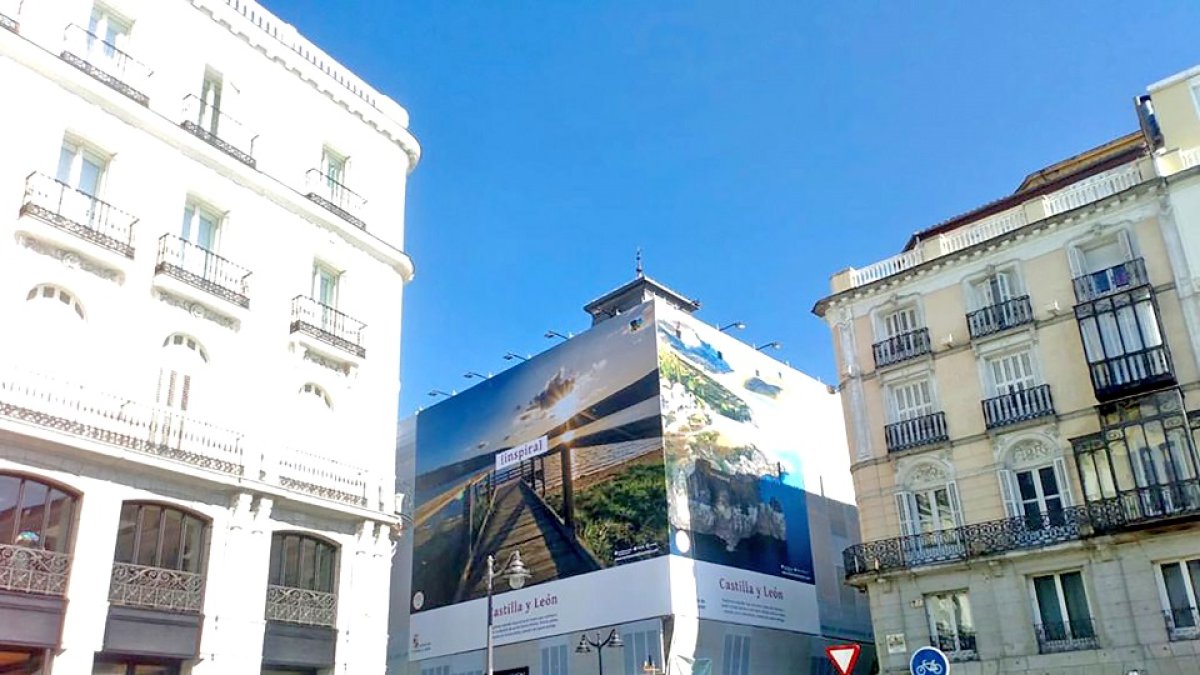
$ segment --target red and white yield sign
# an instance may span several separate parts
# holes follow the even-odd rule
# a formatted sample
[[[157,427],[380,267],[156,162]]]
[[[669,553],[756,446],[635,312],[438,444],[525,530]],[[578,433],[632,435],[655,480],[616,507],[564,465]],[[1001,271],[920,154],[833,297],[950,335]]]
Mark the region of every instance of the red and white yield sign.
[[[826,647],[825,651],[828,657],[840,675],[851,675],[853,669],[859,657],[861,648],[859,644],[850,644],[848,645],[838,645]]]

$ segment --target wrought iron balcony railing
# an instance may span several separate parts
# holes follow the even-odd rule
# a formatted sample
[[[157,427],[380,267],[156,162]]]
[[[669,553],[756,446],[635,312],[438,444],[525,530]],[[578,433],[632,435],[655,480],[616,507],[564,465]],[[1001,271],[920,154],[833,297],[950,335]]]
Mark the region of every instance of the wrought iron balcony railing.
[[[158,254],[155,270],[156,274],[165,274],[244,308],[249,308],[247,279],[252,273],[209,250],[174,235],[166,234],[159,239]]]
[[[337,603],[337,595],[333,593],[276,585],[268,585],[267,591],[265,617],[267,620],[316,626],[336,627]]]
[[[923,416],[890,424],[884,427],[887,446],[889,452],[893,452],[946,441],[948,436],[945,412],[935,412]]]
[[[177,410],[144,404],[53,377],[7,366],[0,369],[0,418],[6,418],[87,439],[232,475],[243,475],[243,434],[212,426]]]
[[[1089,364],[1091,378],[1096,398],[1102,401],[1142,392],[1157,387],[1174,383],[1175,379],[1169,351],[1165,344],[1125,354]]]
[[[1034,625],[1040,653],[1045,654],[1094,649],[1099,648],[1093,620],[1089,618],[1080,620],[1039,624]]]
[[[986,427],[990,429],[996,428],[1053,415],[1055,411],[1049,385],[1040,385],[1031,388],[1011,392],[982,401]]]
[[[1112,267],[1083,275],[1074,279],[1073,283],[1077,302],[1081,303],[1096,299],[1117,292],[1147,285],[1149,281],[1144,260],[1140,258],[1136,258]]]
[[[1031,323],[1033,319],[1033,313],[1029,296],[1021,296],[982,308],[966,315],[969,331],[972,338],[976,339],[997,333],[1015,327]]]
[[[311,298],[301,295],[294,298],[292,304],[292,317],[290,331],[304,333],[361,358],[365,356],[365,349],[362,345],[362,334],[365,324]]]
[[[152,72],[150,68],[125,52],[82,27],[70,23],[64,31],[64,44],[61,58],[94,78],[142,105],[148,105],[148,98],[144,91]]]
[[[931,347],[928,328],[921,328],[916,330],[890,337],[873,345],[874,360],[877,368],[905,361],[930,353]]]
[[[1193,640],[1200,639],[1200,612],[1194,607],[1165,609],[1163,613],[1168,635],[1170,641]]]
[[[52,226],[131,259],[134,255],[133,238],[133,228],[138,219],[105,202],[43,174],[34,172],[27,177],[24,199],[21,209],[22,214],[34,217]]]
[[[360,229],[367,229],[363,218],[366,200],[356,193],[318,169],[310,169],[306,174],[306,187],[307,197]]]
[[[184,613],[198,613],[202,610],[205,581],[203,574],[118,562],[113,564],[109,596],[109,601],[114,605],[145,608]]]
[[[1079,539],[1088,529],[1088,506],[1079,506],[1041,513],[970,524],[950,529],[861,543],[849,547],[842,552],[847,577],[870,572],[882,573],[929,565],[955,562],[1013,551],[1040,548]]]
[[[0,544],[0,590],[34,594],[57,596],[65,596],[72,560],[70,554],[16,545]]]
[[[241,123],[220,110],[219,107],[195,95],[187,95],[183,101],[183,118],[181,125],[189,132],[248,166],[255,168],[254,146],[258,136]]]
[[[1108,533],[1166,521],[1200,516],[1200,480],[1190,479],[1121,491],[1114,497],[1089,502],[1090,516],[1095,532]]]

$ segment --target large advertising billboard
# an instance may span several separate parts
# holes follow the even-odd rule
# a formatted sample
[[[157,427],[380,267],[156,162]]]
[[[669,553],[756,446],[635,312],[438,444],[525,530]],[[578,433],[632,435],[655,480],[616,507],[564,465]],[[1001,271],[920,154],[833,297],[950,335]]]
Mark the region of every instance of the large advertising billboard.
[[[665,303],[649,301],[418,414],[417,421],[409,656],[415,660],[483,648],[486,634],[486,568],[489,554],[502,566],[516,550],[532,575],[525,588],[512,591],[498,578],[493,613],[497,645],[657,616],[680,614],[814,633],[819,631],[800,457],[846,449],[812,447],[824,435],[805,433],[805,424],[841,426],[841,418],[806,420],[802,397],[818,389],[815,382]]]

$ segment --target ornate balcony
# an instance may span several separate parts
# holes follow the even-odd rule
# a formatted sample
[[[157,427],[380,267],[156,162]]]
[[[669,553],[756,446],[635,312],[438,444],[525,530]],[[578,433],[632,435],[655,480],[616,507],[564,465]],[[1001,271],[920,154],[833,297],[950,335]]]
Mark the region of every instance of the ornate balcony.
[[[362,334],[365,324],[313,299],[301,295],[294,298],[292,304],[292,317],[290,329],[292,333],[302,333],[349,353],[359,358],[365,358],[365,349],[362,345]]]
[[[343,219],[361,229],[366,229],[366,225],[362,218],[366,203],[365,199],[339,182],[329,177],[323,172],[318,169],[311,169],[306,174],[306,185],[307,197]]]
[[[877,368],[909,360],[930,353],[931,347],[928,328],[921,328],[910,332],[904,333],[888,338],[873,345],[874,360]]]
[[[1147,391],[1175,383],[1175,378],[1169,352],[1165,344],[1159,346],[1128,353],[1089,364],[1092,383],[1097,399],[1103,401]]]
[[[1075,295],[1078,303],[1082,303],[1122,291],[1149,284],[1149,280],[1144,261],[1140,257],[1112,267],[1083,275],[1073,280]]]
[[[148,104],[148,96],[143,93],[146,89],[146,84],[152,74],[151,69],[114,45],[79,26],[70,23],[64,31],[64,45],[61,58],[92,77],[144,106]]]
[[[158,252],[155,273],[169,276],[241,307],[249,308],[247,279],[250,272],[213,252],[173,235],[167,234],[159,239]]]
[[[27,177],[24,199],[20,213],[31,216],[57,229],[130,259],[134,257],[132,236],[136,218],[91,195],[77,190],[48,176],[34,172]]]
[[[1065,509],[1027,516],[1019,516],[967,525],[951,529],[861,543],[847,548],[842,552],[847,577],[872,572],[879,573],[910,569],[915,567],[956,562],[1014,551],[1039,548],[1079,539],[1088,529],[1088,507],[1071,507]]]
[[[98,442],[227,474],[241,476],[244,470],[242,434],[213,426],[175,410],[144,404],[98,391],[89,387],[36,373],[6,367],[0,370],[0,417]]]
[[[113,605],[144,608],[183,613],[201,613],[205,580],[202,574],[124,563],[113,563],[109,600]]]
[[[884,427],[888,451],[893,452],[946,441],[948,437],[945,412],[936,412],[919,417],[890,424]]]
[[[16,545],[0,544],[0,590],[62,597],[66,595],[67,583],[72,562],[71,556],[63,553]]]
[[[281,486],[290,489],[323,498],[363,507],[368,505],[367,482],[365,469],[303,450],[287,449],[279,461],[278,474]]]
[[[1193,640],[1200,639],[1200,612],[1194,607],[1187,607],[1183,608],[1173,608],[1163,612],[1165,622],[1168,635],[1170,641]]]
[[[1029,296],[1021,296],[982,308],[966,315],[969,331],[973,340],[1033,322],[1033,314]]]
[[[194,135],[227,154],[252,168],[256,168],[256,161],[253,156],[257,135],[218,108],[194,95],[189,95],[184,98],[181,126]]]
[[[1040,653],[1045,654],[1094,649],[1098,649],[1098,643],[1095,631],[1094,622],[1091,618],[1082,620],[1039,624],[1034,625]]]
[[[1012,392],[984,400],[982,404],[987,429],[992,429],[1054,415],[1055,411],[1049,385],[1040,385],[1032,388]]]
[[[317,626],[336,627],[337,594],[333,593],[276,585],[268,585],[265,616],[266,620]]]
[[[1097,533],[1109,533],[1178,520],[1192,519],[1200,515],[1200,480],[1190,479],[1170,483],[1136,488],[1119,492],[1116,497],[1091,501],[1088,506],[1093,525]]]

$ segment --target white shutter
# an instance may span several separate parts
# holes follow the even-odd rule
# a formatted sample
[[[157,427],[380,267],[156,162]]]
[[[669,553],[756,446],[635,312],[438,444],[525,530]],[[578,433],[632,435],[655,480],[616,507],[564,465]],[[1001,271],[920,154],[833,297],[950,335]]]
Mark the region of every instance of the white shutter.
[[[897,510],[899,517],[901,536],[908,536],[915,533],[914,520],[912,513],[912,492],[902,491],[895,494]]]
[[[1078,246],[1073,246],[1068,249],[1068,257],[1073,277],[1078,277],[1088,272],[1087,264],[1082,250]]]
[[[1068,507],[1073,505],[1073,499],[1064,458],[1060,457],[1054,459],[1054,471],[1059,490],[1064,507]]]
[[[1029,351],[1022,351],[990,359],[989,363],[995,391],[997,395],[1030,388],[1035,385],[1035,377],[1033,371],[1031,355]]]
[[[1019,506],[1016,500],[1016,489],[1013,472],[1006,469],[1002,469],[998,471],[1001,494],[1004,506],[1005,512],[1008,517],[1015,517],[1021,515]]]
[[[1118,234],[1119,247],[1124,254],[1126,260],[1131,260],[1135,257],[1134,255],[1131,237],[1128,230],[1121,230]]]
[[[956,482],[951,480],[946,486],[950,506],[956,526],[961,526],[964,524]]]

